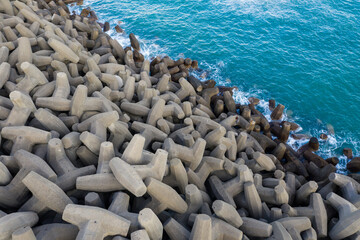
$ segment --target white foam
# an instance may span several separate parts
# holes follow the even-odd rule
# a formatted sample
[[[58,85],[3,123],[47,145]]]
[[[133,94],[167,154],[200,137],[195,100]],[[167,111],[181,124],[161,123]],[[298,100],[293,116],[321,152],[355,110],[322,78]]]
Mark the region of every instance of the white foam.
[[[355,147],[354,155],[359,155],[360,143],[350,138],[342,138],[337,135],[328,134],[328,140],[320,140],[320,150],[316,153],[325,158],[336,156],[339,158],[340,162],[337,167],[339,172],[345,173],[347,160],[343,155],[339,155],[336,151],[344,145],[349,143]],[[271,99],[271,94],[255,87],[246,91],[240,86],[236,86],[238,87],[233,96],[236,102],[244,105],[249,103],[248,97],[256,97],[260,99],[257,109],[262,112],[267,119],[271,121],[270,116],[271,112],[268,105],[268,101],[264,100],[264,98]],[[234,86],[230,79],[224,79],[222,71],[226,66],[226,62],[222,61],[218,61],[216,64],[212,65],[202,60],[198,65],[208,74],[203,79],[201,75],[204,72],[192,72],[191,74],[203,80],[214,79],[218,85],[230,86]],[[258,13],[259,10],[258,5],[266,3],[266,1],[258,0],[211,0],[212,4],[219,5],[226,5],[227,10],[229,5],[230,5],[242,8],[242,13]],[[141,52],[147,60],[159,55],[164,56],[169,51],[156,43],[156,40],[146,40],[137,35],[136,36],[141,46]],[[125,33],[118,33],[112,29],[107,33],[114,38],[124,47],[129,46],[130,42],[126,28],[126,21],[121,25]],[[295,139],[291,135],[286,143],[296,150],[308,142],[308,139]],[[82,9],[91,6],[91,1],[87,1],[81,6],[69,6],[70,12],[74,11],[79,15]],[[285,108],[284,113],[280,121],[286,121],[297,122],[296,112],[290,116],[287,115],[287,108]],[[328,133],[327,129],[308,129],[306,133],[311,133],[312,136],[319,137],[321,133]],[[263,14],[268,14],[276,16],[283,13],[280,11],[276,12],[277,7],[273,7],[266,10]],[[109,22],[112,27],[118,24],[116,20],[112,19]],[[103,19],[101,14],[98,14],[99,22],[107,21],[110,19]],[[303,132],[303,128],[301,126],[294,132],[299,133]],[[176,56],[169,56],[177,58],[186,57],[181,53]],[[277,4],[281,4],[288,0],[286,0],[277,2]]]
[[[342,149],[344,144],[347,144],[355,147],[354,155],[360,155],[359,148],[360,150],[360,142],[355,141],[349,137],[343,138],[338,135],[333,134],[329,134],[326,128],[326,124],[322,124],[325,128],[308,129],[304,130],[300,125],[296,131],[292,131],[289,137],[287,143],[289,145],[296,151],[310,140],[305,138],[301,139],[296,139],[291,136],[292,133],[301,133],[319,138],[320,148],[316,153],[325,159],[331,157],[338,157],[340,162],[337,166],[337,171],[341,173],[347,173],[346,168],[347,158],[339,153],[339,149]],[[271,111],[269,107],[268,101],[264,100],[264,96],[270,100],[272,95],[265,91],[255,88],[249,89],[248,91],[244,91],[240,86],[236,86],[240,89],[234,91],[233,96],[236,102],[243,105],[249,103],[248,97],[255,97],[260,99],[259,104],[255,107],[268,119],[266,120],[271,121]],[[204,80],[213,79],[220,85],[229,86],[233,86],[233,84],[222,77],[222,69],[227,64],[222,62],[220,64],[210,65],[202,61],[200,67],[205,67],[204,71],[210,70],[210,72]],[[286,121],[298,123],[299,118],[296,116],[296,112],[289,115],[287,114],[288,110],[285,106],[283,117],[278,121]],[[321,133],[327,134],[328,138],[325,140],[320,139]],[[195,73],[193,74],[198,77],[202,74],[201,73]]]
[[[160,45],[156,44],[155,40],[146,40],[137,35],[135,35],[138,40],[140,44],[141,50],[139,51],[143,54],[145,59],[150,59],[153,57],[160,56],[158,55],[163,56],[167,52],[167,48],[162,48]],[[118,24],[117,20],[113,19],[104,19],[101,14],[97,13],[98,21],[103,23],[107,21],[109,22],[111,27],[107,34],[118,41],[124,48],[131,45],[130,44],[129,33],[127,33],[126,28],[126,23],[123,22],[121,25],[124,32],[122,33],[117,33],[113,28]],[[72,7],[70,4],[69,9],[71,13],[73,10],[76,14],[80,14],[82,9],[89,7],[91,7],[91,2],[87,1],[87,2],[80,6],[73,5]]]

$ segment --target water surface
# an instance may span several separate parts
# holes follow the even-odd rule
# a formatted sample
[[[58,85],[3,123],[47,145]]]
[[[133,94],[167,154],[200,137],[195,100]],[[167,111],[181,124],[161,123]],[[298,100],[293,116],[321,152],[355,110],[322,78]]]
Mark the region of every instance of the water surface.
[[[160,54],[166,54],[173,58],[186,57],[199,60],[200,67],[211,71],[206,79],[212,78],[222,84],[240,88],[236,95],[237,101],[244,103],[248,97],[253,96],[263,99],[259,107],[268,115],[267,100],[272,98],[286,106],[286,118],[297,122],[302,128],[301,132],[317,137],[322,133],[329,134],[329,140],[321,142],[321,148],[318,153],[323,157],[340,156],[344,147],[352,147],[355,155],[359,155],[360,125],[356,122],[360,117],[359,109],[360,103],[359,89],[360,71],[360,2],[355,0],[343,1],[317,0],[195,0],[182,1],[148,0],[85,0],[83,6],[74,8],[78,11],[85,7],[91,7],[102,21],[109,21],[113,28],[119,21],[126,34],[118,34],[112,31],[111,35],[115,37],[124,45],[129,45],[128,34],[132,32],[139,37],[146,57],[150,57]],[[346,159],[341,157],[340,171],[344,170]],[[304,143],[290,139],[289,143],[298,146]]]

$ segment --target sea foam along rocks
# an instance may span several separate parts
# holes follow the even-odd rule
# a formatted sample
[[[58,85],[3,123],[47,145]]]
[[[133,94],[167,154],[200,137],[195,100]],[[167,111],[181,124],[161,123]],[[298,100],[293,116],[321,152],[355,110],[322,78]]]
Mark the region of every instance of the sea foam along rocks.
[[[298,127],[295,123],[280,122],[285,106],[269,101],[272,112],[270,122],[256,107],[256,98],[247,105],[236,104],[232,96],[234,88],[216,85],[214,80],[201,81],[190,73],[199,66],[197,61],[186,58],[174,60],[167,56],[146,60],[141,53],[141,44],[134,34],[130,34],[131,46],[122,46],[103,31],[109,29],[109,24],[99,24],[93,11],[88,9],[79,16],[71,14],[64,1],[38,0],[20,1],[0,0],[0,128],[1,132],[0,185],[0,239],[47,239],[52,236],[74,239],[102,239],[108,235],[118,239],[239,239],[264,238],[275,239],[356,238],[359,234],[359,182],[353,178],[335,173],[336,158],[324,160],[316,154],[319,142],[314,137],[297,153],[287,143],[288,136]]]

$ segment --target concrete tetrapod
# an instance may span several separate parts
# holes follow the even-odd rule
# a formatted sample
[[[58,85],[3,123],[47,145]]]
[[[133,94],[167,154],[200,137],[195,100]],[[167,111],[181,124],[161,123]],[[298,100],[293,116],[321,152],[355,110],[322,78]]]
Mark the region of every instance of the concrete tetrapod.
[[[63,111],[69,111],[70,109],[70,115],[76,116],[80,119],[85,111],[92,111],[107,112],[113,110],[112,106],[110,106],[108,102],[104,101],[105,100],[100,97],[88,97],[88,90],[86,86],[84,85],[78,85],[72,98],[70,102],[67,102],[67,105],[65,106]],[[95,120],[94,119],[90,120],[86,119],[89,120],[85,123],[90,123]],[[92,94],[94,95],[96,92]]]
[[[98,162],[96,173],[111,173],[111,170],[109,164],[110,160],[115,157],[114,147],[112,143],[113,142],[102,142],[100,148]]]
[[[50,131],[52,130],[58,132],[60,135],[62,137],[71,132],[69,130],[66,126],[59,118],[45,109],[41,108],[39,108],[34,114],[36,118],[46,129]]]
[[[80,58],[67,46],[61,42],[53,38],[50,38],[48,41],[49,46],[52,48],[64,58],[74,63],[75,63],[79,62]]]
[[[249,213],[250,216],[256,218],[254,219],[259,219],[261,218],[263,213],[262,204],[259,194],[253,182],[245,182],[244,185],[244,194],[245,200],[247,204],[246,208],[248,209]]]
[[[213,210],[216,215],[217,216],[235,227],[238,228],[243,224],[243,222],[239,214],[234,207],[229,204],[225,202],[220,200],[217,200],[213,202],[212,207]]]
[[[309,218],[305,217],[286,217],[278,220],[276,221],[281,223],[289,233],[291,236],[293,240],[302,240],[301,233],[311,228],[311,222]]]
[[[318,138],[313,138],[296,153],[287,143],[290,132],[297,129],[297,124],[279,120],[269,121],[257,108],[258,100],[254,98],[249,99],[250,104],[238,104],[233,97],[233,87],[216,86],[215,80],[203,81],[189,74],[195,73],[198,63],[190,58],[173,60],[166,56],[145,60],[137,40],[132,33],[130,37],[131,46],[125,48],[103,31],[110,28],[109,22],[102,27],[93,11],[85,8],[80,15],[71,14],[67,5],[69,1],[17,0],[0,0],[0,85],[3,89],[0,95],[0,127],[2,140],[0,163],[0,218],[5,218],[17,211],[30,210],[39,214],[39,224],[31,229],[29,224],[9,232],[7,238],[36,239],[111,239],[115,240],[134,239],[255,239],[259,238],[282,239],[309,239],[324,238],[327,233],[326,227],[350,239],[360,238],[360,231],[353,233],[357,219],[356,211],[350,203],[357,207],[359,199],[358,175],[343,176],[335,174],[337,159],[325,160],[313,153],[319,146]],[[281,119],[285,108],[271,100],[272,119]],[[330,199],[323,201],[330,192],[340,193],[351,203]],[[332,206],[339,202],[346,214],[337,215]],[[64,218],[77,225],[60,223],[62,211]],[[32,127],[32,130],[14,131],[15,127]],[[43,135],[34,130],[50,130]],[[206,78],[207,72],[199,70],[199,74]],[[9,127],[13,128],[8,136]]]
[[[151,177],[160,181],[162,181],[163,178],[166,172],[167,166],[167,162],[168,154],[165,150],[161,149],[157,149],[155,153],[149,163],[145,165],[132,165],[132,167],[140,177],[142,179],[144,179],[148,177]]]
[[[107,192],[123,190],[125,189],[123,185],[118,181],[112,172],[109,166],[105,167],[107,163],[103,164],[99,162],[102,161],[103,157],[99,157],[98,169],[97,173],[92,175],[81,176],[76,179],[76,188],[83,190],[99,192]],[[152,177],[161,181],[166,171],[166,167],[167,153],[163,149],[158,149],[155,154],[151,156],[151,159],[148,164],[144,165],[133,165],[131,166],[136,172],[142,180],[148,177]],[[99,166],[103,170],[99,170]],[[108,159],[107,162],[111,160],[112,159]],[[101,154],[101,148],[100,149],[100,156]]]
[[[224,97],[224,99],[225,105],[228,111],[231,112],[236,113],[236,105],[231,93],[228,91],[227,91],[223,93]]]
[[[99,154],[100,148],[101,143],[107,139],[107,128],[119,119],[119,115],[116,111],[108,112],[97,114],[85,120],[77,125],[76,127],[79,132],[82,132],[80,136],[80,141],[92,152],[97,155]]]
[[[171,138],[167,138],[164,142],[163,144],[163,148],[169,153],[169,159],[178,158],[184,162],[190,169],[195,170],[199,165],[203,156],[203,154],[205,150],[206,142],[205,140],[201,138],[197,139],[195,143],[192,147],[193,148],[188,148],[181,145],[175,143]]]
[[[341,197],[335,193],[329,193],[325,199],[330,202],[331,206],[332,206],[338,211],[339,215],[339,221],[331,229],[329,233],[330,238],[334,240],[343,239],[359,231],[360,229],[360,211],[351,203],[345,199]]]
[[[163,114],[163,118],[166,118],[171,116],[176,118],[179,119],[183,119],[185,116],[185,114],[180,105],[172,101],[168,101],[167,105],[165,105]]]
[[[159,90],[160,93],[163,93],[169,90],[169,84],[168,86],[171,76],[170,74],[164,74],[159,80],[156,86],[156,89]]]
[[[42,19],[36,14],[32,11],[29,10],[25,8],[24,8],[20,10],[21,14],[29,21],[32,22],[38,22],[42,28],[43,27],[45,26],[45,21]]]
[[[352,182],[350,182],[341,188],[341,189],[344,198],[353,204],[354,204],[354,206],[360,209],[360,195],[356,190]]]
[[[309,228],[311,229],[305,230],[305,231],[301,233],[301,237],[305,240],[314,240],[318,239],[316,232],[313,228]]]
[[[0,185],[7,185],[13,178],[7,167],[1,162],[0,163]]]
[[[5,13],[11,16],[15,15],[14,14],[14,11],[12,6],[10,2],[11,1],[5,0],[2,1],[3,6],[2,7]]]
[[[190,96],[196,96],[196,93],[192,85],[184,78],[180,78],[179,83],[181,87],[176,93],[180,100],[182,100],[187,97]]]
[[[13,109],[12,107],[11,111],[6,120],[2,121],[0,121],[0,127],[2,128],[8,126],[24,126],[30,115],[30,114],[35,112],[36,108],[30,96],[19,91],[12,91],[9,95],[10,99],[13,104]]]
[[[262,149],[267,150],[271,150],[276,148],[277,144],[271,139],[265,135],[262,134],[258,132],[252,131],[250,134],[250,136],[258,142]]]
[[[192,234],[195,229],[194,236],[196,232],[196,235],[200,238],[189,238],[192,239],[220,239],[239,240],[243,239],[243,232],[230,224],[226,223],[226,222],[215,217],[211,217],[205,214],[191,214],[189,218],[189,223],[194,223]],[[201,224],[194,229],[196,221],[199,215],[201,216],[200,221]],[[208,223],[210,218],[210,224]]]
[[[207,134],[204,138],[204,139],[206,142],[206,148],[208,149],[212,149],[220,144],[224,144],[228,149],[231,145],[231,143],[229,139],[225,138],[226,130],[225,128],[221,126],[219,129],[212,130],[212,131]]]
[[[236,228],[230,224],[226,223],[226,222],[216,218],[212,217],[212,225],[213,229],[212,230],[214,239],[224,239],[235,240],[239,240],[243,239],[243,232],[237,228]]]
[[[286,149],[286,145],[283,143],[279,143],[276,148],[272,151],[272,153],[278,160],[282,160],[284,156]]]
[[[29,226],[28,226],[17,229],[14,233],[13,231],[11,238],[13,239],[11,240],[36,240],[36,238],[32,230]]]
[[[237,152],[241,152],[245,150],[247,147],[251,147],[252,148],[256,151],[262,153],[264,153],[264,150],[257,140],[253,137],[245,132],[242,132],[238,135],[237,140]]]
[[[148,234],[146,230],[144,229],[140,229],[142,230],[139,230],[132,232],[130,238],[131,236],[131,240],[149,240],[151,239]]]
[[[55,184],[35,172],[31,171],[22,181],[28,189],[32,192],[33,196],[25,205],[20,208],[23,211],[30,211],[32,207],[40,204],[44,208],[46,207],[57,212],[57,213],[62,214],[66,206],[67,205],[73,203],[69,197]]]
[[[0,72],[4,73],[0,75],[0,87],[2,88],[8,80],[10,76],[11,67],[9,63],[5,62],[1,62],[1,59],[0,62]],[[3,46],[1,49],[0,47],[0,56],[4,56],[5,54],[3,50],[4,50]],[[8,48],[5,47],[5,48],[8,52]]]
[[[8,80],[5,84],[5,88],[6,88],[12,91],[17,90],[28,94],[36,87],[40,85],[44,85],[44,84],[48,83],[48,81],[44,74],[34,65],[28,62],[23,62],[20,67],[23,72],[24,70],[25,76],[20,82],[19,81],[16,85]]]
[[[4,206],[12,208],[14,207],[18,207],[25,201],[28,196],[28,192],[26,186],[21,181],[27,176],[29,172],[34,171],[40,174],[50,180],[55,181],[56,177],[55,173],[47,164],[44,160],[35,155],[23,150],[18,150],[14,155],[15,160],[19,168],[19,170],[9,184],[5,186],[0,186],[0,206]]]
[[[179,223],[174,219],[173,218],[169,218],[165,223],[164,221],[164,226],[163,224],[164,229],[169,237],[173,240],[188,240],[190,237],[190,233],[184,226]]]
[[[185,187],[186,204],[187,202],[188,207],[185,213],[181,214],[176,214],[174,215],[174,219],[178,221],[180,223],[186,225],[189,217],[191,213],[197,213],[204,203],[204,200],[202,192],[194,185],[190,184]]]
[[[31,30],[23,25],[23,24],[20,23],[16,25],[15,28],[20,34],[23,37],[31,38],[35,38],[36,36]]]
[[[255,219],[246,217],[242,217],[243,223],[240,227],[239,229],[247,236],[252,237],[268,237],[271,235],[272,231],[272,225],[269,224]]]
[[[194,224],[192,229],[191,234],[189,239],[192,240],[205,240],[212,239],[212,224],[211,217],[207,216],[209,215],[202,214],[200,214],[196,216]]]
[[[123,160],[117,157],[110,160],[109,165],[115,177],[119,182],[119,183],[132,193],[137,197],[143,196],[146,192],[147,190],[145,185],[141,178],[134,168],[129,164]]]
[[[237,174],[238,175],[231,179],[226,182],[222,182],[216,175],[211,176],[209,179],[209,183],[212,191],[216,198],[223,201],[228,203],[234,207],[236,209],[236,205],[234,201],[233,197],[243,191],[245,182],[253,181],[253,178],[252,173],[249,168],[245,165],[241,165],[236,168]]]
[[[285,189],[286,185],[284,181],[282,179],[276,187],[272,188],[263,187],[262,182],[262,175],[258,174],[254,174],[254,183],[261,199],[263,201],[270,204],[279,205],[283,204],[288,203],[289,199],[289,195]]]
[[[17,150],[22,149],[26,151],[31,152],[34,145],[39,144],[43,144],[47,143],[50,139],[51,135],[51,133],[46,131],[31,127],[25,126],[15,126],[13,127],[4,127],[1,131],[1,136],[12,141],[13,142],[13,146],[12,146],[10,155],[14,155],[14,154]]]
[[[38,221],[39,219],[36,213],[32,212],[14,212],[16,213],[12,213],[0,218],[0,239],[3,240],[11,239],[12,234],[17,230],[21,228],[29,226],[31,227],[35,225]]]
[[[74,63],[72,63],[67,66],[63,61],[63,59],[56,60],[59,59],[55,57],[54,60],[51,61],[51,66],[59,73],[65,73],[70,84],[70,85],[75,87],[79,85],[84,83],[84,78],[81,76],[79,76],[78,71],[76,71],[75,65],[78,66]],[[53,56],[58,54],[55,53]]]
[[[351,178],[351,177],[336,173],[331,173],[328,177],[329,180],[337,185],[341,187],[345,186],[348,182],[352,182],[355,188],[359,193],[360,191],[360,183],[355,180],[356,179]]]
[[[140,215],[136,213],[130,212],[129,211],[130,196],[127,194],[123,192],[119,191],[120,192],[115,192],[112,196],[112,200],[108,210],[130,221],[130,225],[129,232],[132,232],[137,230],[141,228],[139,221],[138,215]]]
[[[206,156],[204,156],[200,164],[194,172],[191,168],[187,169],[187,173],[189,181],[189,183],[195,184],[200,190],[205,191],[206,191],[205,184],[204,184],[210,174],[215,171],[224,169],[224,160],[212,157]]]
[[[79,231],[78,227],[74,225],[70,224],[60,223],[52,223],[50,224],[46,224],[38,226],[33,229],[37,240],[45,240],[54,239],[55,236],[62,237],[59,239],[75,239]]]
[[[168,121],[166,121],[163,119],[165,122],[162,122],[168,125],[170,131],[174,131],[169,135],[169,138],[174,139],[176,139],[176,137],[182,134],[187,135],[185,134],[190,134],[194,131],[194,127],[193,122],[190,118],[185,118],[184,121],[184,123],[182,127],[178,129],[172,129],[176,126],[171,126]],[[158,122],[158,126],[159,124],[161,120],[159,120]]]
[[[111,141],[114,146],[114,149],[117,156],[120,156],[119,150],[122,145],[125,141],[129,141],[131,140],[133,136],[130,132],[128,128],[128,125],[123,122],[119,121],[112,123],[108,128],[111,133],[110,136],[109,141]]]
[[[65,152],[63,144],[61,140],[57,138],[52,138],[48,143],[47,159],[50,166],[54,169],[58,176],[56,183],[60,188],[64,191],[75,189],[76,179],[81,176],[84,176],[95,173],[96,169],[93,165],[87,166],[80,168],[76,168],[68,158]]]
[[[205,137],[205,136],[209,131],[220,128],[221,126],[220,124],[209,118],[200,116],[192,115],[191,114],[190,118],[196,126],[196,130],[201,134],[201,137]]]
[[[180,192],[184,194],[185,194],[185,189],[189,182],[188,180],[187,171],[182,163],[180,159],[176,158],[170,160],[169,164],[169,168],[170,172],[164,177],[163,182],[168,185],[172,187],[176,187],[179,188]]]
[[[120,106],[123,111],[134,115],[143,117],[148,115],[150,110],[149,108],[140,104],[127,102],[128,101],[125,101],[121,103],[121,106]]]
[[[318,184],[314,181],[310,181],[300,187],[296,192],[296,194],[295,201],[298,203],[304,203],[308,202],[308,200],[312,193],[316,192],[316,191],[318,188]]]
[[[81,240],[90,239],[102,239],[107,236],[112,235],[117,235],[126,236],[128,232],[130,225],[129,221],[111,212],[104,209],[98,207],[84,206],[72,204],[68,204],[65,209],[62,216],[63,220],[79,227],[80,230],[77,236],[77,239]]]
[[[85,205],[98,207],[103,208],[105,208],[105,205],[99,194],[95,192],[89,192],[84,196]]]
[[[266,155],[259,152],[254,152],[252,156],[261,167],[262,167],[267,171],[275,171],[276,169],[276,167],[273,161],[267,156]]]
[[[176,191],[167,185],[153,178],[145,178],[145,183],[147,187],[147,193],[154,199],[158,201],[163,205],[158,207],[162,207],[166,209],[168,208],[178,213],[185,213],[188,207],[187,203],[184,201]],[[156,214],[160,212],[153,209],[153,210]]]
[[[314,176],[313,179],[314,181],[318,181],[319,182],[324,180],[328,178],[330,174],[335,172],[336,171],[336,167],[335,166],[331,164],[327,164],[327,165],[321,168],[317,167],[317,165],[313,162],[309,162],[306,166],[307,169],[310,175]]]
[[[274,110],[272,111],[271,115],[271,119],[273,120],[277,120],[281,119],[285,106],[281,104],[278,104]]]
[[[300,217],[302,216],[307,217],[312,220],[312,223],[317,233],[318,238],[319,237],[326,237],[328,231],[327,227],[328,219],[326,209],[322,198],[320,194],[318,193],[312,193],[310,197],[310,205],[307,207],[296,207],[292,208],[290,205],[286,204],[283,205],[282,208],[284,214],[288,214],[291,217],[295,217],[299,216]]]
[[[25,37],[21,37],[17,39],[18,43],[18,51],[22,54],[18,54],[18,63],[16,64],[20,65],[24,62],[27,62],[32,63],[32,51],[30,42],[29,38]]]
[[[292,238],[290,234],[287,231],[284,226],[280,223],[275,221],[276,222],[271,223],[273,231],[273,234],[268,238],[266,239],[271,240],[292,240]]]
[[[122,155],[122,159],[126,161],[127,163],[132,164],[141,164],[142,162],[142,157],[143,153],[142,151],[145,143],[145,139],[142,135],[138,134],[135,134],[127,146]]]
[[[162,118],[165,105],[165,101],[162,99],[158,98],[155,104],[154,104],[149,112],[146,123],[153,126],[156,126],[157,119],[158,120]]]
[[[70,109],[70,107],[71,101],[67,99],[70,94],[70,86],[67,75],[65,73],[59,72],[56,76],[56,82],[55,89],[52,95],[52,97],[38,97],[36,100],[36,106],[41,107],[48,108],[57,111],[65,111]]]
[[[144,208],[139,212],[138,219],[140,226],[144,228],[149,236],[151,240],[161,240],[163,235],[163,228],[162,224],[156,215],[152,210],[148,208]]]

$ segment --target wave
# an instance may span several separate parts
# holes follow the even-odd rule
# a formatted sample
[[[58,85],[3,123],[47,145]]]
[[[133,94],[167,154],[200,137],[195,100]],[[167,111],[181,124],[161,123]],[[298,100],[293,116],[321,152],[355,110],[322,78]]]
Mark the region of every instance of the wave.
[[[111,27],[109,31],[106,32],[108,35],[115,39],[123,46],[130,46],[129,34],[126,31],[126,25],[124,22],[120,22],[115,19],[109,19],[104,16],[100,13],[96,12],[98,19],[98,21],[103,23],[107,21],[109,22]],[[161,56],[166,55],[167,49],[162,47],[158,44],[157,44],[155,40],[149,40],[143,39],[139,36],[135,34],[135,35],[139,42],[141,47],[141,52],[147,60],[157,56]],[[73,4],[69,6],[70,12],[75,12],[76,14],[80,14],[82,10],[88,7],[92,8],[92,2],[87,0],[83,5],[79,6]],[[123,33],[119,33],[114,30],[115,25],[119,25],[124,31]]]
[[[338,172],[343,173],[347,173],[346,166],[348,160],[341,152],[343,147],[350,147],[354,150],[354,156],[360,154],[357,149],[360,149],[360,142],[347,133],[338,133],[335,135],[328,125],[320,122],[311,128],[304,129],[300,126],[297,130],[292,133],[318,137],[320,144],[320,148],[316,153],[325,159],[334,156],[338,157],[340,162],[337,166]],[[214,79],[219,85],[228,86],[235,86],[239,89],[234,90],[234,98],[236,102],[244,105],[249,103],[249,97],[257,97],[260,101],[257,107],[270,122],[271,120],[270,116],[271,112],[269,108],[267,99],[271,99],[271,93],[260,89],[255,86],[249,89],[245,89],[237,83],[232,83],[231,79],[226,78],[226,71],[222,71],[226,68],[226,62],[220,60],[214,64],[210,64],[205,61],[199,60],[199,67],[203,70],[191,73],[202,80]],[[135,35],[141,44],[141,52],[147,60],[157,56],[165,56],[170,51],[156,42],[159,39],[142,39],[141,36]],[[108,21],[113,28],[118,24],[123,28],[124,33],[118,33],[112,29],[107,33],[112,37],[119,41],[120,44],[125,47],[130,45],[130,41],[126,29],[126,22],[119,24],[116,19],[104,15],[96,11],[100,22]],[[286,108],[287,103],[282,103],[285,107],[284,113],[281,121],[287,121],[294,122],[298,124],[303,120],[295,115],[297,114]],[[290,136],[287,143],[296,150],[308,142],[308,138],[300,139]],[[69,6],[70,10],[79,14],[83,8],[92,7],[92,1],[87,1],[81,6]],[[228,5],[235,4],[233,0],[221,1],[213,0],[212,3],[218,5]],[[327,134],[328,138],[325,140],[320,139],[320,134]],[[250,1],[236,1],[236,4],[246,4]],[[175,58],[184,57],[181,53],[176,56],[169,56]],[[251,4],[257,3],[257,0],[251,0]]]
[[[320,148],[316,153],[323,158],[337,157],[339,159],[339,163],[337,166],[337,172],[347,174],[348,172],[346,166],[348,160],[340,151],[345,147],[351,147],[355,150],[353,154],[358,156],[360,152],[356,149],[360,149],[360,142],[358,141],[347,133],[340,133],[335,135],[331,126],[324,124],[322,128],[316,127],[308,129],[303,129],[300,124],[299,127],[296,131],[292,131],[287,142],[293,149],[297,150],[309,141],[309,138],[298,139],[291,134],[302,134],[319,138]],[[271,99],[271,94],[258,88],[251,88],[246,91],[240,86],[236,84],[237,89],[234,90],[233,96],[235,101],[243,105],[245,104],[249,104],[249,98],[254,97],[260,99],[257,109],[266,117],[269,122],[272,121],[270,116],[272,111],[269,108],[269,103],[264,99]],[[224,69],[226,64],[222,61],[220,61],[214,65],[211,65],[203,61],[198,64],[203,68],[203,72],[192,74],[201,79],[204,72],[207,73],[203,79],[204,80],[213,79],[220,85],[232,87],[235,84],[232,84],[231,80],[223,77],[224,75],[222,69]],[[282,103],[285,107],[283,115],[280,121],[288,121],[298,123],[301,119],[294,113],[285,106],[287,105]],[[327,134],[327,139],[325,140],[320,138],[320,134]]]

